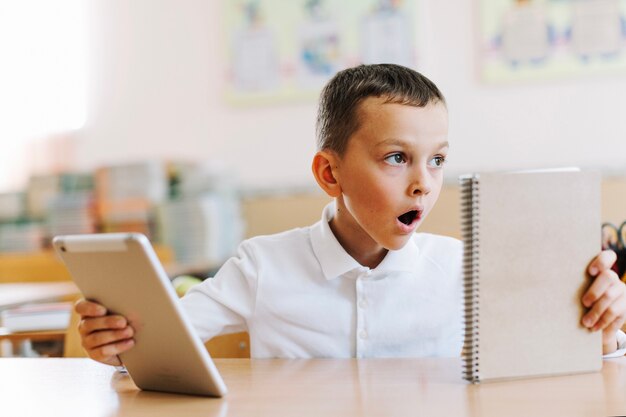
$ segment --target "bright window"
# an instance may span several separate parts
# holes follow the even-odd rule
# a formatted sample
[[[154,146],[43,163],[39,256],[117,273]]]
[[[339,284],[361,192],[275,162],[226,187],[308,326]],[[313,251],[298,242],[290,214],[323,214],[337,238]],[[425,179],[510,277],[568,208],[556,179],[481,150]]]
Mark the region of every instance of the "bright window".
[[[88,0],[0,0],[0,190],[7,188],[23,180],[28,168],[27,148],[29,141],[77,129],[83,126],[86,116],[86,82],[87,4]]]

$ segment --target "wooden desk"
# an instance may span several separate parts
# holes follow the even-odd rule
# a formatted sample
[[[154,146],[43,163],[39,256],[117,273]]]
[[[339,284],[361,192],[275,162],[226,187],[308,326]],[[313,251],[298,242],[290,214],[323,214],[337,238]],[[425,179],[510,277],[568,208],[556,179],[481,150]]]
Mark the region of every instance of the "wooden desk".
[[[118,373],[111,368],[86,359],[0,359],[0,411],[20,415],[71,416],[220,416],[383,416],[508,416],[560,416],[577,417],[626,415],[626,357],[605,362],[601,373],[474,385],[467,384],[459,378],[460,363],[457,359],[322,360],[273,360],[217,359],[216,363],[230,390],[225,398],[218,399],[139,391],[127,375]]]

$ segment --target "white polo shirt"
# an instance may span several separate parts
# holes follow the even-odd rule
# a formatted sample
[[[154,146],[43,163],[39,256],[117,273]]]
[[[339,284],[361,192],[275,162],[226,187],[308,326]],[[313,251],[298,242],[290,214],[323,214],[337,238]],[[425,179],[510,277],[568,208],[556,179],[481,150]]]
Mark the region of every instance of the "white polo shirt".
[[[374,269],[361,266],[340,245],[328,225],[334,211],[332,202],[324,209],[321,221],[309,227],[297,229],[274,235],[256,237],[242,243],[236,256],[228,260],[215,276],[192,288],[182,300],[188,316],[204,341],[216,335],[241,331],[249,331],[251,343],[251,356],[255,358],[311,358],[460,356],[462,346],[461,288],[462,244],[457,239],[427,234],[416,234],[402,249],[389,252],[381,263]]]

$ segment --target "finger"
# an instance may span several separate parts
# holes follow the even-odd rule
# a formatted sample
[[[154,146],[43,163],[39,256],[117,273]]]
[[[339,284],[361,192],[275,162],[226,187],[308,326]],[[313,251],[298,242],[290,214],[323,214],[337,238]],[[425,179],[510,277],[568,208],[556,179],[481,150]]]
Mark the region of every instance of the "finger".
[[[593,331],[604,330],[611,324],[620,317],[621,309],[625,308],[626,305],[618,300],[616,300],[611,304],[607,308],[602,314],[596,323],[591,329]]]
[[[81,299],[76,303],[74,308],[77,314],[78,314],[82,317],[98,317],[106,315],[107,309],[103,306],[97,303],[83,299]]]
[[[83,336],[89,335],[90,333],[103,330],[107,330],[122,329],[126,327],[128,323],[125,317],[117,315],[111,315],[102,317],[88,318],[81,320],[78,327],[79,333]]]
[[[618,297],[620,300],[623,294],[623,290],[618,283],[609,286],[601,297],[594,303],[592,308],[583,316],[583,324],[594,331],[603,328],[614,320],[621,312],[620,308],[623,308],[622,304],[618,302]]]
[[[619,316],[603,330],[603,342],[607,340],[611,340],[615,338],[617,331],[621,329],[622,325],[624,324],[625,318],[624,316]]]
[[[626,295],[623,293],[623,289],[620,288],[620,293],[604,312],[593,327],[592,331],[602,330],[604,331],[610,326],[617,322],[618,324],[623,325],[623,320],[626,310]],[[620,284],[614,286],[618,288],[620,287]]]
[[[602,271],[610,269],[617,260],[617,256],[615,252],[611,250],[604,250],[591,262],[588,268],[588,272],[591,276],[595,276]]]
[[[594,280],[592,284],[582,297],[582,302],[585,307],[591,307],[605,292],[612,283],[619,281],[616,274],[610,270],[605,270],[598,275]]]
[[[116,343],[130,338],[134,335],[134,331],[130,325],[125,328],[120,330],[105,330],[94,332],[84,337],[82,341],[82,344],[85,349],[90,350],[107,344]]]
[[[134,346],[134,339],[127,339],[113,344],[108,344],[89,351],[88,352],[90,357],[95,360],[106,363],[110,364],[121,365],[121,362],[117,356],[122,353],[129,350]]]

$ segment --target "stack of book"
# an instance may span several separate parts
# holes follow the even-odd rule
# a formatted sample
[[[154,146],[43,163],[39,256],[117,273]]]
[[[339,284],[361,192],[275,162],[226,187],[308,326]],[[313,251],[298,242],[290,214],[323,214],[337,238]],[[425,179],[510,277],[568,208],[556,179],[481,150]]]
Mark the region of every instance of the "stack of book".
[[[91,174],[75,173],[60,173],[62,174],[32,176],[29,180],[26,193],[26,208],[27,214],[30,219],[42,220],[46,218],[50,202],[54,199],[63,194],[71,194],[79,192],[90,192],[93,188],[93,177]]]
[[[162,243],[170,247],[174,250],[178,263],[192,267],[202,266],[209,268],[217,266],[234,253],[243,236],[243,224],[240,212],[239,200],[228,194],[214,193],[167,202],[159,206],[158,213],[158,220]]]
[[[0,224],[0,253],[5,252],[32,252],[40,250],[44,247],[45,237],[45,231],[43,225],[36,222],[26,222],[22,223],[10,223]]]
[[[68,302],[60,302],[56,303],[52,303],[32,304],[4,310],[0,314],[0,326],[12,333],[37,331],[60,330],[64,330],[68,328],[72,307],[72,303]]]
[[[26,207],[28,216],[32,219],[41,219],[45,218],[47,208],[49,201],[60,193],[60,183],[58,175],[48,175],[46,176],[34,176],[30,177],[26,192]]]
[[[21,192],[10,192],[6,193],[0,193],[0,223],[11,222],[15,222],[25,217],[26,213],[25,204],[25,194]]]
[[[153,209],[155,205],[164,201],[168,195],[168,176],[166,164],[154,161],[106,167],[100,168],[96,173],[96,209],[104,232],[111,232],[130,231],[143,233],[150,237],[154,234],[152,229]]]
[[[93,205],[93,194],[88,192],[83,193],[65,194],[60,195],[50,201],[47,216],[46,222],[48,237],[53,237],[58,235],[73,234],[95,233],[97,230],[97,221]]]

